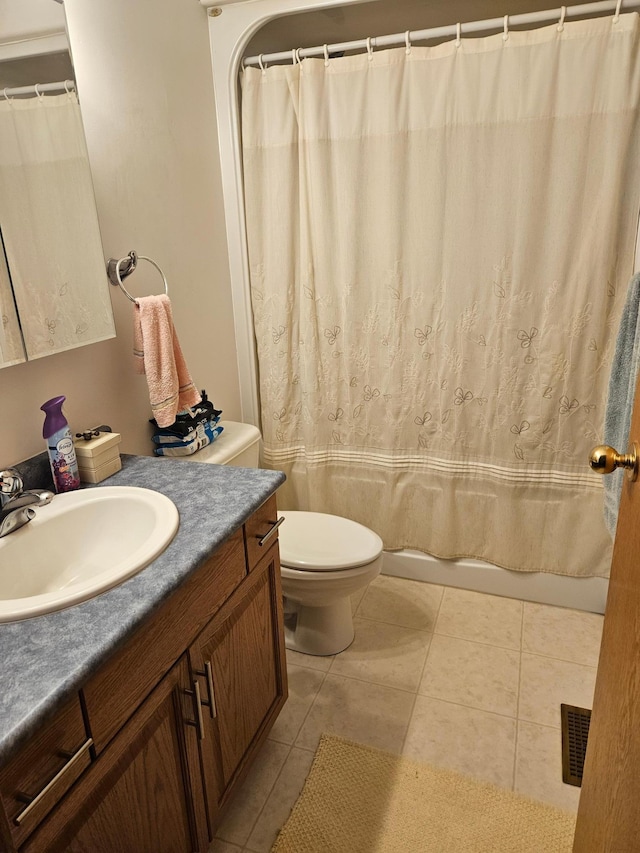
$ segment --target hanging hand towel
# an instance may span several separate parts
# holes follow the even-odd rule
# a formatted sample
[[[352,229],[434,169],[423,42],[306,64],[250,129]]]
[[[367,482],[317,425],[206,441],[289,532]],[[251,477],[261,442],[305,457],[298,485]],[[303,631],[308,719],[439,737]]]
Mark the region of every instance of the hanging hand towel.
[[[604,434],[604,442],[622,453],[627,451],[638,369],[640,362],[640,274],[635,274],[630,283],[616,341],[616,348],[612,364],[605,415]],[[619,505],[624,477],[624,471],[620,468],[604,478],[605,495],[604,504],[605,521],[611,536],[615,536]]]
[[[173,423],[179,410],[199,404],[201,397],[190,376],[173,324],[171,304],[169,298],[163,295],[138,298],[134,308],[134,359],[136,372],[146,374],[152,412],[159,427],[166,427]]]

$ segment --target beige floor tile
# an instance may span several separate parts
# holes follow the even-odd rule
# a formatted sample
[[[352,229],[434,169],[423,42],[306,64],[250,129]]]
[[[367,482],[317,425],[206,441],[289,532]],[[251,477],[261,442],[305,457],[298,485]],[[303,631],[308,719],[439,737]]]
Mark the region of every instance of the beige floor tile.
[[[420,630],[433,631],[434,626],[443,593],[443,587],[426,583],[388,576],[381,575],[369,585],[357,611],[357,616]]]
[[[351,598],[357,639],[344,653],[326,658],[287,651],[291,695],[258,759],[230,809],[209,853],[267,853],[289,814],[308,774],[320,734],[326,731],[458,771],[509,788],[514,787],[523,794],[575,812],[580,790],[561,782],[560,702],[591,708],[602,617],[380,575],[363,593]]]
[[[286,649],[287,665],[295,665],[325,672],[329,670],[335,656],[320,656],[304,654],[290,649]]]
[[[355,639],[350,647],[335,657],[330,670],[330,674],[347,676],[413,692],[417,690],[432,634],[381,622],[356,617],[354,621]]]
[[[561,724],[560,711],[561,703],[592,709],[596,672],[596,668],[524,653],[521,662],[520,690],[518,718],[526,721],[559,728]]]
[[[321,671],[290,665],[288,665],[288,680],[289,696],[269,735],[270,739],[287,744],[293,744],[297,736],[306,715],[326,675]]]
[[[455,588],[445,588],[435,629],[437,633],[485,643],[511,649],[520,650],[523,602],[513,599],[503,598]]]
[[[523,647],[524,651],[597,667],[604,617],[598,614],[582,612],[563,608],[524,602]]]
[[[415,698],[411,693],[339,676],[329,673],[326,678],[306,718],[296,742],[296,746],[315,751],[321,734],[327,732],[394,752],[400,752]]]
[[[208,853],[243,853],[243,848],[220,839],[214,839],[209,848],[208,849]]]
[[[236,794],[222,823],[216,832],[216,838],[239,845],[244,846],[283,766],[290,751],[290,747],[267,739],[247,777]]]
[[[436,634],[432,640],[418,693],[472,707],[515,717],[517,712],[517,701],[519,681],[520,653],[516,651]]]
[[[314,752],[295,748],[291,752],[271,793],[257,821],[246,845],[246,849],[260,853],[269,853],[278,833],[288,818],[291,811],[301,792],[311,767],[314,757]]]
[[[516,733],[516,720],[507,717],[418,695],[403,750],[403,754],[411,759],[449,768],[464,774],[493,783],[508,789],[512,789]]]
[[[522,794],[565,810],[575,812],[578,806],[580,791],[578,787],[567,785],[562,782],[561,732],[557,729],[525,722],[519,720],[516,756],[515,790]]]

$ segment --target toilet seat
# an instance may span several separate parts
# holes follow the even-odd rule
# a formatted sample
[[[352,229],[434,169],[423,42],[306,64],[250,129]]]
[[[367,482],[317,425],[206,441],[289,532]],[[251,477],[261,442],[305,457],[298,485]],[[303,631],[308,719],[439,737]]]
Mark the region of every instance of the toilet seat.
[[[284,511],[277,514],[287,520],[279,529],[280,558],[282,566],[302,571],[313,572],[330,572],[342,569],[348,569],[366,565],[377,559],[382,552],[383,544],[379,536],[368,528],[352,520],[324,513],[297,511]]]

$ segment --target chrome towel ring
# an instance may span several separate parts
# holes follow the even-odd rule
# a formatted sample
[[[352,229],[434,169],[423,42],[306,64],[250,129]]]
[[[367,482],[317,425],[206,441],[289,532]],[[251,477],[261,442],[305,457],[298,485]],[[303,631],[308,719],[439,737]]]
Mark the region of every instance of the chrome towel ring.
[[[160,266],[150,257],[139,255],[133,249],[128,255],[118,260],[110,258],[107,265],[107,274],[111,284],[120,288],[131,302],[137,305],[137,300],[128,292],[123,283],[122,279],[127,277],[136,269],[138,260],[145,260],[152,264],[162,276],[165,295],[168,295],[168,285],[166,277]]]

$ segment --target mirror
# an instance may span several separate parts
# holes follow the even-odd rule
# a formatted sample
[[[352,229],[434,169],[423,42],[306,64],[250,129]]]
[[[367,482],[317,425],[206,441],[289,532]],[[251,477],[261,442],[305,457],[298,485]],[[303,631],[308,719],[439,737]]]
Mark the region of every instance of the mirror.
[[[84,133],[66,36],[63,6],[49,0],[0,0],[0,223],[0,368],[114,337],[115,330]]]
[[[4,245],[0,238],[0,367],[8,366],[26,361],[26,354],[22,337],[5,254]]]

